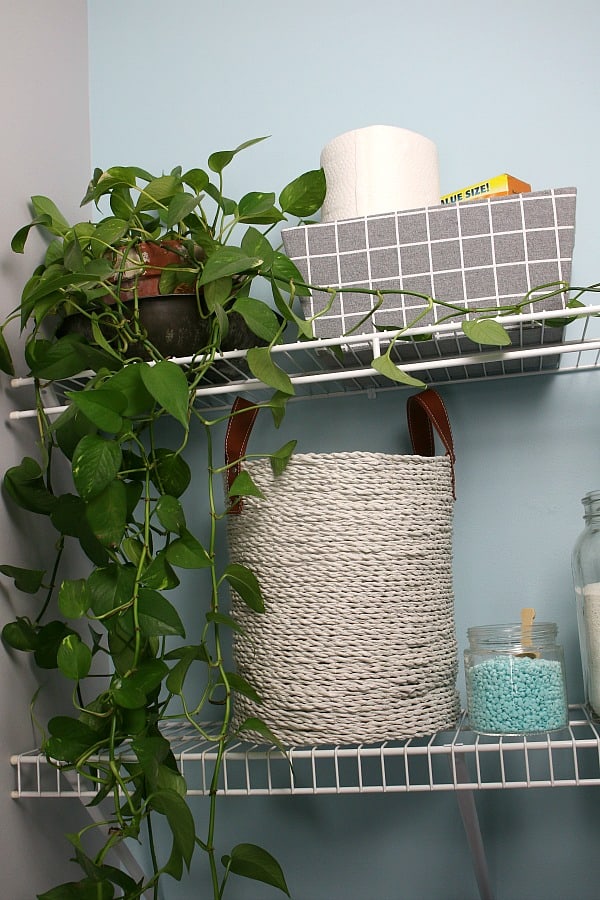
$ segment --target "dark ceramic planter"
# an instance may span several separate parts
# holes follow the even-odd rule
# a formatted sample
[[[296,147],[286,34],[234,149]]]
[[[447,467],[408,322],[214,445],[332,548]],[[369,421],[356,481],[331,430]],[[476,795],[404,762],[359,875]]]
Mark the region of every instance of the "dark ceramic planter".
[[[173,294],[139,298],[138,302],[139,323],[146,332],[149,340],[164,357],[179,357],[192,356],[205,347],[210,337],[211,320],[203,317],[199,314],[196,295],[184,294]],[[266,345],[264,341],[249,330],[243,318],[235,311],[229,315],[229,332],[219,348],[223,351],[248,349],[252,347]],[[81,314],[75,314],[64,319],[57,331],[57,336],[75,333],[80,334],[91,343],[93,338],[89,320]],[[132,344],[126,356],[148,358],[148,354],[140,344]],[[106,324],[102,329],[105,337],[109,342],[115,337],[115,329]],[[125,305],[130,306],[133,314],[133,303]]]

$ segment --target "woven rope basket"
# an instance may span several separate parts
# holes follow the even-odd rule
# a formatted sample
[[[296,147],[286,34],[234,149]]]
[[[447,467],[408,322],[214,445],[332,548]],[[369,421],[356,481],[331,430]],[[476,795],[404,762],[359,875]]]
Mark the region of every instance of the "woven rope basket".
[[[232,727],[237,730],[247,717],[259,716],[286,745],[372,742],[430,734],[456,724],[459,710],[452,571],[453,453],[450,427],[447,423],[447,456],[400,455],[358,452],[294,455],[284,473],[275,478],[267,459],[251,461],[244,466],[267,499],[247,497],[227,522],[231,561],[250,567],[258,578],[265,601],[265,612],[257,615],[232,591],[232,614],[243,629],[233,637],[236,670],[254,686],[263,702],[259,704],[236,693]],[[435,395],[443,415],[428,415],[441,435],[440,418],[447,420],[441,399]],[[430,435],[427,453],[434,453],[433,431]],[[244,432],[244,447],[252,424]]]

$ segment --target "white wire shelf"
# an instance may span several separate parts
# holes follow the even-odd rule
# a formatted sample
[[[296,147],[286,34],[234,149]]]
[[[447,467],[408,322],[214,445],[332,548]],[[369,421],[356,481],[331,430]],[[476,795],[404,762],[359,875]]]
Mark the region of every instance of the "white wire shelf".
[[[412,329],[394,347],[394,361],[405,371],[429,384],[439,384],[543,374],[591,370],[600,367],[600,333],[589,324],[600,314],[600,306],[586,306],[582,311],[550,311],[502,317],[498,320],[509,329],[512,345],[505,349],[488,349],[474,344],[461,333],[460,324],[452,323]],[[379,374],[371,365],[372,359],[384,351],[394,337],[396,332],[381,332],[277,345],[272,351],[275,362],[290,375],[298,400],[362,393],[374,394],[403,387]],[[271,389],[251,375],[245,362],[245,351],[228,351],[218,357],[204,384],[197,392],[197,404],[201,409],[228,409],[236,396],[243,393],[250,401],[260,402]],[[91,373],[83,373],[64,382],[53,382],[44,395],[47,415],[59,414],[65,410],[64,391],[82,388]],[[13,420],[35,417],[35,408],[17,408],[8,415]],[[31,388],[33,379],[27,377],[11,379],[12,389]],[[190,363],[191,357],[173,360],[183,366]],[[560,321],[573,316],[575,320],[565,328]]]
[[[568,727],[560,731],[523,736],[481,736],[469,730],[464,713],[456,729],[427,737],[368,745],[291,747],[286,756],[277,747],[237,741],[231,743],[224,754],[218,794],[233,796],[309,795],[371,793],[394,793],[600,785],[600,722],[595,721],[583,705],[570,706]],[[93,784],[83,776],[50,763],[38,749],[11,757],[17,779],[13,798],[93,798],[96,792]],[[164,729],[188,786],[188,796],[208,796],[217,749],[215,741],[202,739],[190,725],[171,724]]]

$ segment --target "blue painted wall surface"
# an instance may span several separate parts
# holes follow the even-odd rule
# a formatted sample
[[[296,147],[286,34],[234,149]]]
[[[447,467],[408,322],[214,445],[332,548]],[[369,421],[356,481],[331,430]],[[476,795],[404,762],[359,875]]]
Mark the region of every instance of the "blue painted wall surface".
[[[473,2],[410,4],[375,0],[362,4],[309,0],[295,6],[269,0],[207,4],[184,0],[171,7],[155,0],[88,0],[90,36],[92,164],[136,164],[159,170],[204,164],[209,153],[266,133],[272,138],[238,158],[227,179],[231,197],[252,190],[277,190],[300,172],[318,165],[321,147],[338,133],[371,124],[391,124],[422,132],[438,144],[443,193],[505,171],[531,182],[535,188],[574,185],[579,189],[574,282],[598,282],[598,104],[600,8],[591,0],[491,4]],[[580,497],[600,485],[600,381],[594,372],[456,385],[443,390],[455,430],[458,458],[455,546],[456,622],[461,649],[468,625],[515,620],[522,605],[536,606],[539,617],[557,621],[566,653],[570,700],[580,701],[582,692],[569,554],[581,524]],[[224,852],[236,841],[256,840],[281,859],[295,900],[471,900],[478,895],[453,795],[397,796],[225,800],[221,807],[220,843]],[[497,900],[596,900],[600,895],[600,798],[596,790],[482,792],[479,808]],[[357,449],[406,450],[403,391],[380,396],[294,404],[278,434],[264,421],[255,432],[254,449],[271,449],[296,436],[301,450]],[[166,900],[203,896],[205,868],[197,863],[188,882],[166,886]],[[267,900],[277,892],[243,881],[231,883],[230,900]],[[189,622],[194,617],[194,587],[182,599]],[[198,498],[189,497],[190,513],[202,527]],[[199,441],[190,453],[203,452]]]

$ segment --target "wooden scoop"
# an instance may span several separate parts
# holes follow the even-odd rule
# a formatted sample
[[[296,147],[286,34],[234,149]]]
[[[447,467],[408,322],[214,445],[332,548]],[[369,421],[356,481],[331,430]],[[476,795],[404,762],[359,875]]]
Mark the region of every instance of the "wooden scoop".
[[[521,622],[521,646],[531,645],[532,641],[532,627],[536,614],[534,608],[522,608],[520,616]],[[529,650],[514,654],[519,657],[528,657],[533,659],[541,657],[538,651]]]

